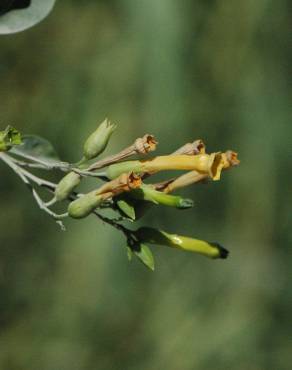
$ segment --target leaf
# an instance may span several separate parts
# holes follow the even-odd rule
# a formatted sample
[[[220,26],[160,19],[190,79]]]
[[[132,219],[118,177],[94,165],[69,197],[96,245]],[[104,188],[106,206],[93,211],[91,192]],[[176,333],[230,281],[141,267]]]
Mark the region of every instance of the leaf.
[[[135,248],[133,251],[134,253],[144,265],[153,271],[154,271],[154,258],[152,253],[148,246],[144,244],[139,244],[139,249],[136,250]]]
[[[51,143],[47,140],[39,136],[33,135],[24,135],[22,138],[22,144],[16,148],[11,148],[11,152],[17,155],[26,155],[47,161],[51,164],[56,162],[59,163],[59,158],[57,153],[55,149]]]
[[[131,248],[129,246],[125,247],[127,248],[127,256],[129,261],[131,261],[133,256],[133,252]]]
[[[56,0],[41,0],[21,1],[23,2],[18,1],[10,2],[6,0],[3,6],[1,3],[0,14],[0,34],[8,34],[22,31],[31,27],[43,20],[51,11],[54,5]],[[16,3],[20,3],[19,7]]]
[[[120,199],[117,201],[117,205],[119,209],[120,210],[129,218],[132,220],[135,220],[136,216],[135,214],[135,210],[134,206],[130,201],[122,199]]]
[[[0,131],[0,151],[8,151],[14,145],[20,145],[22,141],[19,131],[14,128],[8,125],[4,131]]]

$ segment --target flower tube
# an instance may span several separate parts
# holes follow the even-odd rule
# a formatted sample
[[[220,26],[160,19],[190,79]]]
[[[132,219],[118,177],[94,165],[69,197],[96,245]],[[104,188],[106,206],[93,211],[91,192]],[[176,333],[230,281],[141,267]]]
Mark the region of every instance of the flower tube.
[[[150,173],[166,170],[196,170],[209,176],[214,180],[219,180],[221,171],[224,166],[224,161],[220,152],[218,153],[193,155],[177,155],[159,156],[149,160],[141,161],[128,161],[115,164],[108,167],[107,172],[107,176],[112,179],[118,176],[122,173],[131,171],[137,173]]]
[[[188,237],[178,235],[174,234],[170,234],[164,231],[152,228],[146,227],[142,227],[136,231],[136,235],[139,240],[146,243],[163,245],[187,251],[195,252],[210,258],[215,259],[219,258],[223,259],[227,258],[229,252],[224,248],[217,243],[212,243]]]
[[[136,199],[140,200],[149,201],[155,204],[165,205],[166,206],[175,207],[179,209],[185,209],[189,208],[193,206],[193,201],[190,199],[183,198],[179,196],[169,195],[159,191],[155,190],[151,185],[147,185],[143,184],[139,189],[134,189],[129,195]]]

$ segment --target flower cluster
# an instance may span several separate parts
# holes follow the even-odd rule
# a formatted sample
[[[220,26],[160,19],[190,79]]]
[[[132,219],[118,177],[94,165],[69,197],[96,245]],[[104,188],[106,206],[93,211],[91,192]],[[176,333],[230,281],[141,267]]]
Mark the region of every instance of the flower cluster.
[[[168,233],[164,231],[147,227],[131,230],[125,226],[124,221],[134,221],[140,218],[155,205],[174,207],[178,209],[186,209],[193,206],[193,201],[171,193],[183,187],[189,186],[206,180],[213,181],[220,180],[222,172],[239,164],[236,153],[230,150],[223,152],[207,153],[205,145],[201,139],[184,145],[171,154],[142,159],[140,157],[156,150],[157,142],[154,136],[147,134],[135,140],[133,144],[119,152],[101,159],[95,159],[105,150],[116,127],[106,119],[86,140],[83,149],[83,156],[78,163],[72,164],[50,160],[46,162],[43,157],[39,158],[32,153],[25,150],[25,145],[19,145],[16,150],[13,145],[19,144],[19,137],[17,131],[10,129],[2,132],[0,136],[0,158],[19,174],[26,183],[35,180],[36,176],[29,173],[22,166],[56,169],[68,172],[57,185],[45,180],[38,186],[43,186],[54,192],[53,200],[43,204],[35,191],[33,193],[39,205],[59,222],[61,218],[70,217],[76,219],[85,218],[92,213],[124,233],[127,239],[129,257],[136,256],[147,266],[154,270],[154,262],[152,254],[147,244],[154,244],[163,245],[187,251],[192,251],[211,258],[227,258],[228,251],[217,243],[212,243],[188,237]],[[76,189],[87,177],[92,177],[102,184],[85,194],[78,193]],[[161,182],[151,181],[156,173],[171,170],[182,171],[180,175],[173,177]],[[56,214],[50,209],[56,202],[69,201],[67,212],[61,215]],[[108,218],[101,212],[108,207],[119,214],[118,218]],[[17,161],[14,155],[24,158],[26,162]],[[131,159],[134,155],[139,157]],[[9,155],[5,153],[10,150]]]

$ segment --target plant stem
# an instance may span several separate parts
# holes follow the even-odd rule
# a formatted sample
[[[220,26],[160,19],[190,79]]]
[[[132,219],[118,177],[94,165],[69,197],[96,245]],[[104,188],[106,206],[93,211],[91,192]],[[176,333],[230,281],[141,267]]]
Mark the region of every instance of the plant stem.
[[[17,160],[6,153],[0,152],[0,159],[8,165],[20,178],[29,189],[30,190],[40,209],[41,209],[54,218],[63,230],[64,227],[60,220],[68,216],[69,213],[57,214],[48,208],[57,202],[56,201],[55,197],[46,203],[43,201],[35,189],[32,185],[31,182],[35,183],[37,186],[42,187],[49,191],[50,193],[54,193],[54,191],[57,186],[58,185],[54,183],[39,177],[31,173],[25,169],[21,167],[24,163]],[[113,220],[104,216],[100,214],[96,211],[92,212],[101,220],[111,226],[124,233],[126,237],[129,237],[131,233],[127,228]],[[69,200],[73,200],[82,196],[84,194],[78,193],[74,193],[70,196]]]

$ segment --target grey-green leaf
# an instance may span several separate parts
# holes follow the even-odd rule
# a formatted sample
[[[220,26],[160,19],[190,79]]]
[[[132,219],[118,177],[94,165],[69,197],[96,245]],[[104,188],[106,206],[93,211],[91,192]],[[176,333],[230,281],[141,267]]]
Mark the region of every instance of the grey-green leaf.
[[[30,5],[21,9],[14,9],[4,12],[0,16],[0,34],[9,34],[19,32],[29,28],[33,26],[43,20],[52,10],[56,0],[31,0]]]
[[[135,254],[145,266],[154,271],[155,266],[154,265],[154,258],[152,253],[150,249],[147,245],[143,244],[140,244],[139,247],[141,249],[137,250],[133,250],[133,251]]]
[[[15,148],[11,148],[11,152],[18,155],[25,154],[39,159],[43,159],[51,163],[54,162],[59,161],[58,155],[55,149],[51,143],[47,140],[41,137],[34,135],[24,135],[22,138],[22,144]]]

